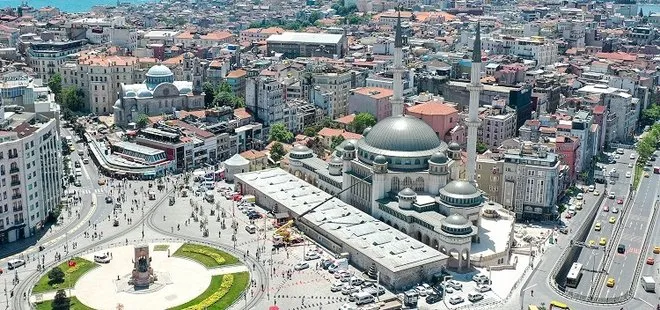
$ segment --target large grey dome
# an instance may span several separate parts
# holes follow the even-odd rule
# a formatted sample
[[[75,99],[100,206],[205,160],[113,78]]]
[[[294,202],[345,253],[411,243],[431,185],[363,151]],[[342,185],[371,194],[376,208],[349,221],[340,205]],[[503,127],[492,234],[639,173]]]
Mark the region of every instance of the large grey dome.
[[[167,67],[163,65],[155,65],[148,70],[146,74],[148,76],[155,77],[159,77],[172,76],[173,74],[171,70]]]
[[[385,119],[377,123],[360,142],[364,142],[366,150],[379,154],[383,151],[400,152],[416,152],[433,150],[433,153],[444,144],[438,137],[432,128],[423,121],[414,117],[408,116],[393,116]]]
[[[446,192],[451,194],[468,196],[480,193],[477,188],[469,182],[461,180],[456,180],[447,184],[443,189]]]

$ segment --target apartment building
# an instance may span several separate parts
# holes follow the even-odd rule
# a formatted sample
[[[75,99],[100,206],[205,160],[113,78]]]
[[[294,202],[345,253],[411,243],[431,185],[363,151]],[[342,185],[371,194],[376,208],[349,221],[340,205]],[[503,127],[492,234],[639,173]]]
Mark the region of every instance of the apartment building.
[[[523,142],[519,149],[509,149],[504,153],[503,174],[503,205],[510,210],[514,211],[517,219],[551,220],[557,217],[556,202],[560,186],[560,162],[556,154],[548,152],[547,147],[529,142]]]
[[[479,140],[490,148],[497,148],[506,140],[516,136],[517,128],[517,117],[515,109],[507,106],[501,99],[492,105],[483,106],[480,110],[479,117],[483,123],[478,129],[478,136]]]
[[[347,115],[348,103],[348,99],[351,89],[352,73],[347,70],[339,68],[327,68],[321,71],[312,72],[312,81],[315,89],[319,89],[323,93],[330,94],[330,102],[331,110],[327,112],[328,117],[336,118]]]
[[[277,35],[282,34],[286,31],[282,28],[278,27],[270,27],[268,28],[253,28],[242,30],[239,34],[239,43],[243,44],[257,42],[265,41],[267,39],[272,35]]]
[[[477,156],[476,180],[480,190],[484,192],[485,195],[488,199],[501,204],[503,199],[503,168],[504,162],[502,159],[502,154],[498,152],[494,152],[488,149],[487,151]]]
[[[491,37],[486,37],[482,38],[482,50],[489,50],[494,54],[507,55],[515,55],[525,59],[536,60],[538,66],[544,66],[552,64],[556,62],[558,58],[558,47],[555,43],[545,39],[544,37],[539,37],[535,36],[529,37],[495,36]]]
[[[603,84],[594,84],[585,86],[577,90],[577,93],[584,96],[592,95],[596,95],[600,97],[600,103],[607,107],[606,136],[605,140],[609,143],[616,141],[627,141],[633,137],[638,115],[639,115],[641,107],[639,99],[634,97],[625,90],[608,86]]]
[[[4,125],[4,129],[0,131],[0,244],[4,244],[32,236],[43,227],[50,214],[59,204],[62,191],[63,169],[60,148],[60,141],[56,119],[48,119],[35,113],[7,114],[0,108],[0,114],[9,116],[0,120]]]
[[[384,88],[372,87],[362,87],[351,90],[348,100],[348,114],[368,113],[376,117],[377,121],[379,121],[390,116],[391,116],[391,105],[390,98],[393,94],[393,90]]]
[[[245,100],[246,108],[252,112],[255,119],[259,121],[266,127],[270,127],[272,124],[284,121],[284,111],[285,107],[284,88],[282,84],[276,79],[269,77],[258,76],[253,78],[248,78],[246,85],[246,89]]]
[[[281,53],[286,58],[293,59],[299,57],[320,57],[335,58],[333,57],[344,58],[347,46],[346,37],[342,34],[316,33],[290,32],[283,32],[285,33],[272,35],[266,40],[267,46],[267,52],[269,56],[275,53]]]
[[[212,47],[219,46],[226,43],[236,43],[236,39],[234,35],[227,31],[199,32],[184,31],[179,33],[175,35],[174,40],[174,45],[179,45],[183,48],[188,48],[192,47],[201,48],[208,48]]]
[[[79,52],[86,48],[88,41],[85,39],[62,42],[33,42],[29,43],[29,47],[27,53],[27,62],[34,70],[36,76],[46,81],[48,81],[51,76],[57,72],[59,67],[66,61],[68,56]]]

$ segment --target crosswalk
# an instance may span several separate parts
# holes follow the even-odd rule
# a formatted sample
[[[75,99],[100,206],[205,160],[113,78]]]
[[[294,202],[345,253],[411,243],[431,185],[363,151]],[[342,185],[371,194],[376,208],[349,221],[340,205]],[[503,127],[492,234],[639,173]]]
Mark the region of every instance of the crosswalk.
[[[94,189],[85,188],[81,189],[76,189],[77,192],[83,194],[81,195],[99,194],[105,194],[105,191],[102,189]]]

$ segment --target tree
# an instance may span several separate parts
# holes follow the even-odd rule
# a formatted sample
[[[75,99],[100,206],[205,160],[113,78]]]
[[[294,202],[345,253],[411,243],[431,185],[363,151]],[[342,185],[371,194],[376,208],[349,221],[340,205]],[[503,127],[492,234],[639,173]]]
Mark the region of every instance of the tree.
[[[656,121],[660,120],[660,104],[652,104],[642,111],[642,116],[640,124],[642,126],[647,126],[653,125]]]
[[[288,130],[284,124],[280,122],[281,123],[276,123],[271,126],[269,136],[269,141],[277,141],[283,143],[289,143],[294,137],[293,133]]]
[[[343,136],[339,135],[332,138],[331,144],[330,148],[334,150],[336,147],[344,141],[345,141],[345,138]]]
[[[364,130],[365,129],[372,126],[376,124],[376,118],[372,115],[368,113],[362,112],[364,113],[358,113],[350,124],[350,128],[351,128],[353,132],[357,133],[362,134]]]
[[[217,91],[218,92],[224,92],[231,93],[233,92],[231,86],[225,81],[223,81],[219,87]]]
[[[304,135],[308,137],[312,137],[316,136],[316,135],[318,131],[316,127],[315,126],[312,126],[304,128],[303,135]]]
[[[214,100],[216,90],[215,89],[213,85],[210,82],[206,82],[202,84],[202,89],[205,95],[204,100],[206,108],[211,107],[211,106]]]
[[[233,106],[234,100],[234,95],[229,92],[217,92],[215,95],[212,105],[212,106],[216,107],[223,106]]]
[[[57,101],[58,101],[62,91],[62,78],[60,74],[61,73],[56,73],[52,76],[51,76],[48,82],[48,86],[53,93],[55,94],[56,100]]]
[[[654,124],[651,128],[637,144],[638,163],[643,165],[652,155],[655,151],[659,141],[660,137],[660,124]]]
[[[139,114],[135,122],[137,126],[137,127],[141,129],[146,127],[148,125],[149,121],[148,116],[144,114]]]
[[[280,160],[286,153],[283,146],[281,142],[275,142],[272,146],[270,152],[270,156],[273,161],[276,162],[280,161]]]
[[[74,86],[68,86],[70,87],[63,88],[61,94],[61,103],[67,108],[74,112],[83,112],[85,104],[84,103],[84,92],[80,89],[79,89]]]
[[[70,308],[70,298],[67,297],[66,294],[64,290],[61,289],[57,291],[52,303],[52,309],[55,310],[69,310]]]
[[[478,141],[476,147],[477,153],[481,154],[487,151],[488,149],[488,145],[480,141]]]
[[[64,279],[65,275],[61,268],[59,267],[55,267],[48,273],[49,283],[55,284],[64,282]]]

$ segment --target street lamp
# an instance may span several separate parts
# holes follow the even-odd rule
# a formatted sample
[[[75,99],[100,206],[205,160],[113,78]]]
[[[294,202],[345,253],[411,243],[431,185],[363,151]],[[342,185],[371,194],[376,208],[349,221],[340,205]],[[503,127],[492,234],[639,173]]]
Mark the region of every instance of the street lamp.
[[[441,283],[441,285],[443,289],[442,300],[445,307],[448,307],[446,303],[445,295],[447,294],[446,287],[446,281],[447,279],[451,279],[454,277],[450,275],[445,275],[444,277],[443,275],[443,280]]]

